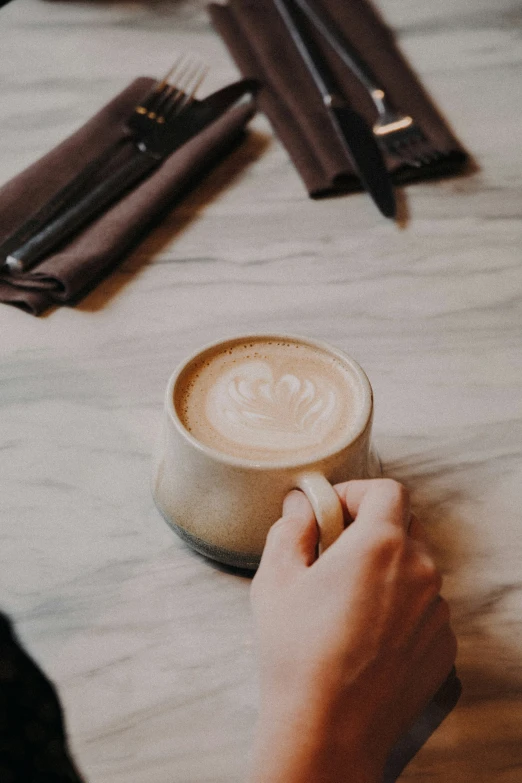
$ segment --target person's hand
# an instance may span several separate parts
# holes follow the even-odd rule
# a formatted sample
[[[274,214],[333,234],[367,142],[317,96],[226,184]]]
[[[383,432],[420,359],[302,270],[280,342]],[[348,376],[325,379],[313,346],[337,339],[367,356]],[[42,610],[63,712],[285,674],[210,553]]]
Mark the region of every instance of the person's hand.
[[[261,563],[252,585],[252,601],[259,642],[261,706],[254,748],[251,783],[375,783],[381,779],[385,761],[396,740],[408,728],[447,677],[456,657],[456,640],[449,623],[449,605],[440,597],[441,577],[428,550],[420,524],[410,513],[409,496],[403,485],[388,479],[349,482],[336,486],[349,526],[320,559],[315,559],[319,533],[310,504],[302,493],[294,490],[285,500],[282,518],[270,529]]]

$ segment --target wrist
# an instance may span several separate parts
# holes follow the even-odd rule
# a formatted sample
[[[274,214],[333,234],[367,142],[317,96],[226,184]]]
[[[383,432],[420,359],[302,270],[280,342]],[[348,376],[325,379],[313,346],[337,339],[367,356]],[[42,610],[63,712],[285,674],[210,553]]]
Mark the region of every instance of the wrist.
[[[340,731],[333,717],[325,707],[307,699],[302,705],[265,700],[260,713],[256,730],[252,761],[252,773],[248,783],[348,783],[379,783],[381,776],[373,758],[360,746],[357,739]]]

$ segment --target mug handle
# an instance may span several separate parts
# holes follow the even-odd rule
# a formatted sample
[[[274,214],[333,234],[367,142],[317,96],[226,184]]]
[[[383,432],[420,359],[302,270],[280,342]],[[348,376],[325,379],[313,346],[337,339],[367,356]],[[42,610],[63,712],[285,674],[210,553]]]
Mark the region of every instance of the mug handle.
[[[304,492],[312,506],[320,531],[319,554],[321,554],[340,536],[344,529],[344,518],[340,500],[333,487],[323,474],[318,471],[311,471],[299,476],[296,486]]]

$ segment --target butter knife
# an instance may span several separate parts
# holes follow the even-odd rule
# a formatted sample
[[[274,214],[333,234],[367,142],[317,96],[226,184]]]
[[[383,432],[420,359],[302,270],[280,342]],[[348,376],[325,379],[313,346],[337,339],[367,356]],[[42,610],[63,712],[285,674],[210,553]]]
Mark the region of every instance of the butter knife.
[[[360,114],[351,108],[340,92],[331,71],[303,23],[302,12],[293,4],[292,0],[273,0],[275,5],[321,95],[332,126],[346,151],[361,182],[385,217],[393,219],[396,215],[396,204],[393,186],[381,151],[370,128]]]

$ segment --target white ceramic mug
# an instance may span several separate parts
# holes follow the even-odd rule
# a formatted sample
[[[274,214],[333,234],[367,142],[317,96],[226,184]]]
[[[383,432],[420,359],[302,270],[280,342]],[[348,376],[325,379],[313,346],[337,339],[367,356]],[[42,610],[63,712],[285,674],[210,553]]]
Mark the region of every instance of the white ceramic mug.
[[[230,338],[208,345],[181,363],[171,376],[167,386],[164,407],[163,433],[157,449],[152,476],[152,491],[157,506],[170,526],[192,547],[208,557],[231,566],[253,569],[258,565],[269,528],[281,515],[283,499],[290,490],[298,487],[306,494],[312,505],[320,530],[320,547],[324,551],[343,531],[343,515],[340,502],[332,484],[350,479],[380,476],[380,465],[370,442],[373,408],[373,396],[369,380],[360,366],[349,356],[321,341],[285,334],[258,334]],[[352,425],[341,443],[308,461],[288,460],[269,463],[235,457],[212,448],[196,439],[182,423],[175,406],[176,386],[184,370],[217,350],[252,340],[292,341],[327,354],[342,364],[357,388],[359,404]]]

